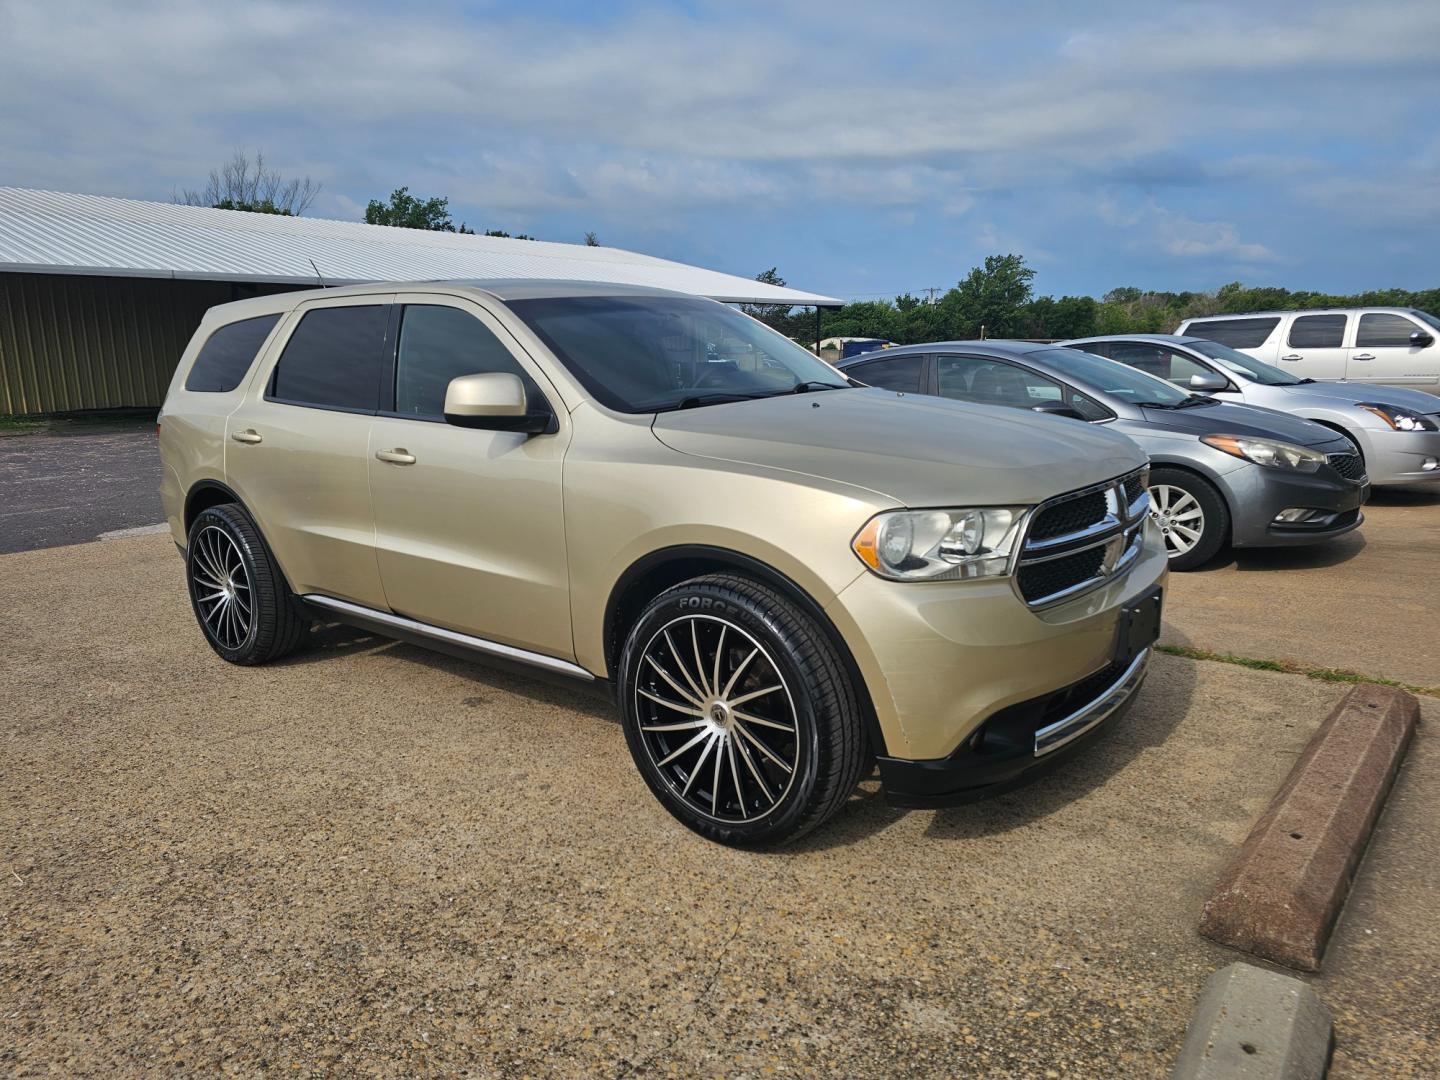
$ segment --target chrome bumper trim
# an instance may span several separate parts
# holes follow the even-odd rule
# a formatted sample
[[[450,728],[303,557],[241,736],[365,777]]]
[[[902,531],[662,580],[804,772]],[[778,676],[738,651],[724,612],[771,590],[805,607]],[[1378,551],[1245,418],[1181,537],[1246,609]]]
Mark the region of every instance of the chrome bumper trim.
[[[1084,734],[1107,718],[1124,704],[1140,686],[1154,650],[1148,646],[1138,655],[1122,675],[1104,692],[1088,705],[1057,722],[1035,732],[1034,756],[1040,757],[1056,750]]]

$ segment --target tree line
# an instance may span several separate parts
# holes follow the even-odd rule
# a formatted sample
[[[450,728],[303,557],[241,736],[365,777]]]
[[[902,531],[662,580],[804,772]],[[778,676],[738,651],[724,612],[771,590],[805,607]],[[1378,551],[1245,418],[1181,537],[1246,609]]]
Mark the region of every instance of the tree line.
[[[823,336],[875,337],[903,344],[982,338],[1063,339],[1113,333],[1170,333],[1186,318],[1251,311],[1332,307],[1393,306],[1440,312],[1440,288],[1424,290],[1384,289],[1346,295],[1269,286],[1253,287],[1235,281],[1212,291],[1153,291],[1129,286],[1112,289],[1099,299],[1089,296],[1035,296],[1033,286],[1036,271],[1018,254],[992,255],[932,302],[906,293],[889,300],[854,302],[822,313]],[[815,310],[768,305],[747,307],[749,312],[788,336],[809,343],[815,335]],[[757,280],[784,286],[784,281],[773,267],[757,276]]]

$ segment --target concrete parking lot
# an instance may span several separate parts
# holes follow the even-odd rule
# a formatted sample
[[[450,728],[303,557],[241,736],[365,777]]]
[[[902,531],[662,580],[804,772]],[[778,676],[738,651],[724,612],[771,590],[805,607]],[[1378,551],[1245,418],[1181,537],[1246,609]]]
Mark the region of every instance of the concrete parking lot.
[[[815,1075],[1164,1076],[1205,976],[1234,957],[1194,932],[1205,893],[1343,686],[1162,655],[1136,709],[1103,740],[1045,782],[978,805],[941,812],[893,812],[868,782],[829,829],[772,855],[739,853],[698,840],[658,809],[632,767],[611,709],[585,695],[331,627],[292,662],[253,671],[223,665],[195,632],[170,538],[150,536],[0,556],[0,618],[7,643],[0,751],[0,915],[2,919],[0,1059],[11,1073],[115,1074],[171,1069],[503,1075]],[[1437,761],[1422,730],[1318,986],[1338,1017],[1337,1076],[1433,1075],[1440,1067],[1440,949],[1427,906],[1436,888]]]
[[[1136,710],[1092,749],[1040,784],[961,810],[907,814],[887,809],[869,780],[831,828],[779,854],[742,854],[704,843],[664,816],[633,770],[611,707],[591,696],[332,627],[317,631],[312,649],[273,669],[235,670],[212,656],[193,625],[173,547],[165,534],[57,547],[159,519],[152,428],[148,425],[0,439],[0,548],[0,573],[0,629],[8,646],[0,702],[0,1062],[14,1073],[131,1073],[161,1069],[353,1073],[830,1075],[1161,1076],[1170,1068],[1204,977],[1234,957],[1194,932],[1207,890],[1344,684],[1161,655]],[[1321,549],[1244,553],[1171,581],[1165,640],[1173,645],[1440,685],[1422,573],[1440,544],[1440,497],[1403,491],[1377,496],[1363,531]],[[1440,883],[1440,758],[1423,726],[1362,869],[1316,988],[1337,1016],[1337,1077],[1440,1074],[1440,942],[1430,909]]]

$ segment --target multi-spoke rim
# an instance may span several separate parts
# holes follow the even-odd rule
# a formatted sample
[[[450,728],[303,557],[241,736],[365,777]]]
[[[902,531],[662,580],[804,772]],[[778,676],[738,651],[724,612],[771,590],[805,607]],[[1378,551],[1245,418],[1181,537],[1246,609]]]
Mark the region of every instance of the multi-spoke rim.
[[[194,537],[191,569],[196,607],[210,636],[225,648],[233,650],[241,647],[250,636],[254,622],[254,599],[249,576],[239,548],[227,532],[217,526],[207,525]]]
[[[1151,515],[1159,525],[1165,540],[1168,557],[1173,558],[1190,552],[1201,539],[1205,526],[1204,510],[1198,500],[1189,492],[1176,486],[1161,484],[1149,488],[1152,503]]]
[[[693,811],[709,819],[730,823],[752,821],[769,813],[785,799],[798,772],[801,741],[798,717],[789,687],[774,660],[755,638],[734,623],[713,616],[695,615],[673,619],[654,633],[642,652],[633,695],[640,736],[650,760],[667,785]]]

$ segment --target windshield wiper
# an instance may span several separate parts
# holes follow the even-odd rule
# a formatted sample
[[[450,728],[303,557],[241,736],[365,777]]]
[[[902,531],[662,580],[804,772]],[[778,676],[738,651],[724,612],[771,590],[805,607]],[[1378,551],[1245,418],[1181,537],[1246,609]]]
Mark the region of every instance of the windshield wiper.
[[[688,409],[710,405],[758,399],[769,395],[738,393],[732,392],[719,392],[715,393],[688,396],[677,403],[661,408],[656,411],[667,411]]]
[[[843,389],[848,387],[830,383],[817,381],[805,381],[797,384],[790,392],[797,394],[817,391]]]
[[[1157,401],[1139,401],[1130,403],[1135,406],[1141,408],[1173,409],[1177,407],[1176,405]]]
[[[1195,395],[1176,405],[1172,408],[1179,409],[1218,404],[1211,398],[1200,395]]]

